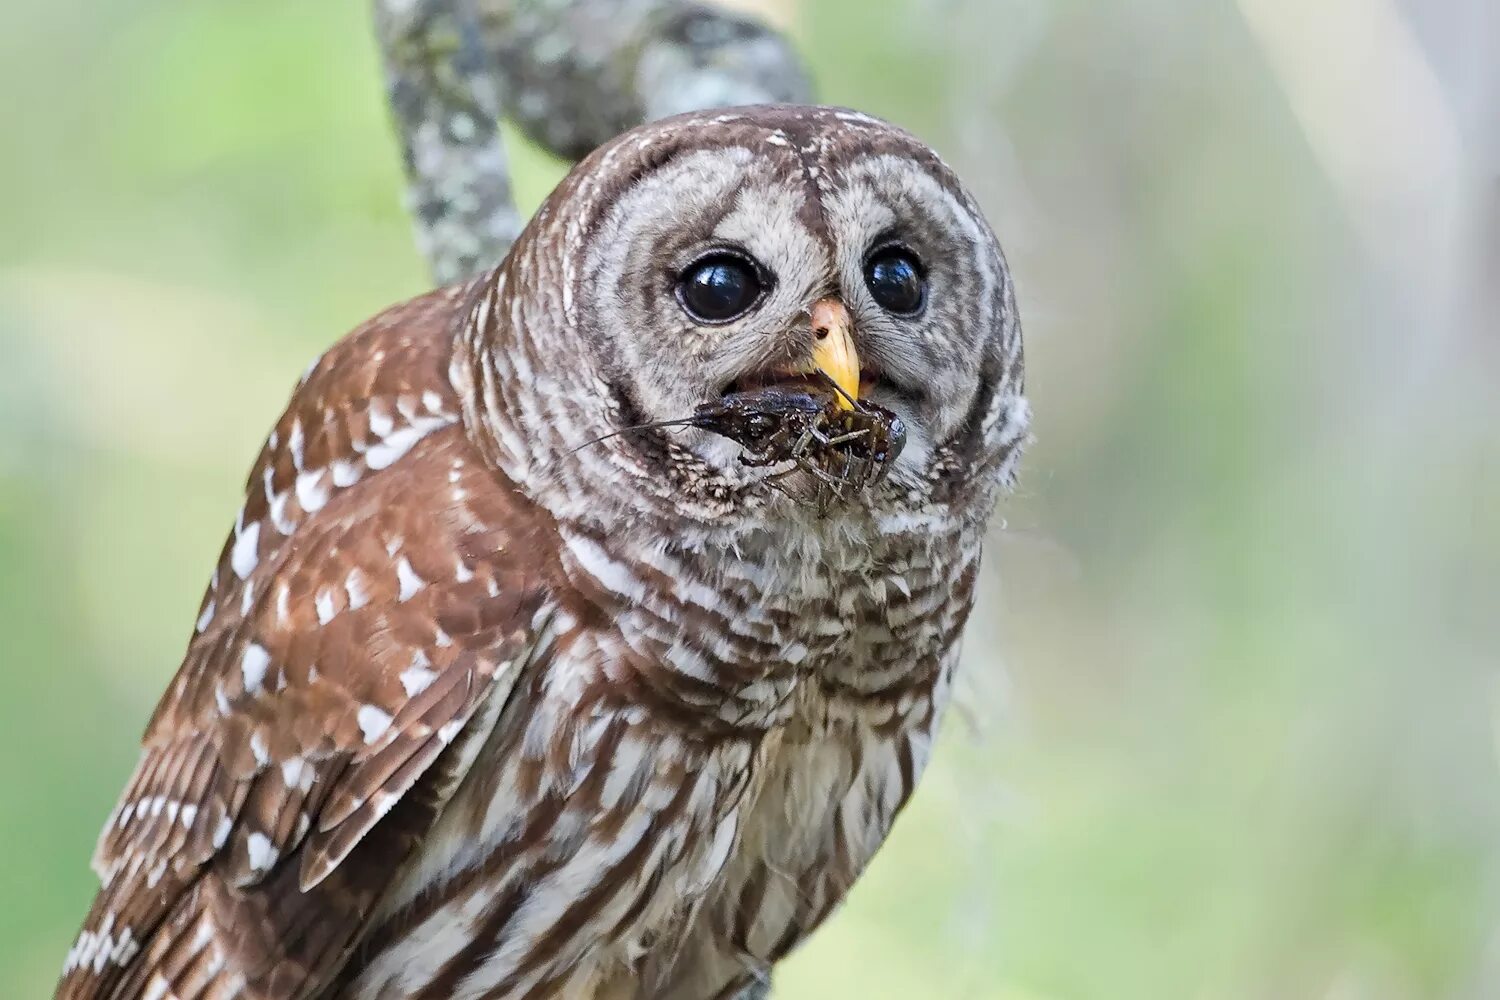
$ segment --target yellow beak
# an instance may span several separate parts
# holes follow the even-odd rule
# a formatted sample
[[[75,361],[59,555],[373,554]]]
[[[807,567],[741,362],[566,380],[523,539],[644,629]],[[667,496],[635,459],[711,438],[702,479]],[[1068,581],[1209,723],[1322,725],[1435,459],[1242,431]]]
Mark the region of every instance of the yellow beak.
[[[859,398],[860,362],[851,336],[851,319],[845,306],[838,298],[826,297],[815,302],[811,311],[811,326],[813,335],[812,364],[823,372],[845,393],[837,398],[837,405],[844,409],[853,409],[852,400]]]

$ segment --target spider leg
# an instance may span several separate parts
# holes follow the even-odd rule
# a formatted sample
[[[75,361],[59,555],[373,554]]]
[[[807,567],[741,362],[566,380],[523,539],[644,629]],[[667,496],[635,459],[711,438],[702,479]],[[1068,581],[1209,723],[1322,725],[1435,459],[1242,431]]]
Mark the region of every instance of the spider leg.
[[[794,500],[798,499],[786,487],[781,484],[780,480],[786,476],[787,472],[781,472],[769,476],[763,481],[769,486],[788,498]]]
[[[859,467],[855,465],[856,459],[852,454],[845,452],[843,455],[843,464],[840,478],[847,484],[857,491],[860,487],[857,481],[857,475],[851,475],[851,469]]]
[[[803,432],[791,449],[792,455],[799,458],[805,454],[809,444],[815,441],[822,444],[822,436],[813,425],[809,425]]]
[[[754,467],[762,467],[786,460],[789,456],[781,452],[789,433],[789,428],[783,426],[773,433],[765,442],[759,450],[741,456],[741,462],[746,465]]]
[[[865,405],[860,402],[841,387],[829,376],[820,370],[818,374],[822,376],[822,380],[847,402],[851,409],[862,413],[867,412]]]
[[[804,461],[799,463],[799,467],[805,470],[826,485],[830,487],[837,488],[842,485],[839,479],[836,478],[824,470],[813,463]]]
[[[866,458],[851,456],[846,456],[846,480],[852,492],[859,492],[864,488],[868,480],[869,463]]]
[[[829,438],[822,442],[825,446],[834,446],[851,441],[866,437],[871,431],[867,428],[847,432],[839,435],[835,437]]]

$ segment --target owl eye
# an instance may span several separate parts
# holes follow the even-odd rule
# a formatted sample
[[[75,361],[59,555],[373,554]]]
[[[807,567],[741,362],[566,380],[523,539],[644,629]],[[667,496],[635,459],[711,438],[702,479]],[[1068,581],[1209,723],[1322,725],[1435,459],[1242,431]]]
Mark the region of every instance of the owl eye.
[[[888,246],[873,253],[866,263],[864,273],[867,286],[875,300],[884,309],[895,314],[912,315],[920,311],[925,302],[926,292],[926,279],[921,263],[909,250],[899,246]]]
[[[706,324],[726,323],[745,314],[759,301],[766,289],[767,284],[755,262],[740,254],[726,251],[715,251],[700,258],[685,269],[678,280],[677,297],[683,308],[695,321]]]

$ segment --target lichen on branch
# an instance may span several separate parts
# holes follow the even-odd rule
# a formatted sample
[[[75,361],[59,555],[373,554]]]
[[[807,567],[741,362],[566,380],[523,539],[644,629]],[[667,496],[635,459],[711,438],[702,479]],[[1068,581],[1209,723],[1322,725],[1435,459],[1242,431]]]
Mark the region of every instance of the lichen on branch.
[[[810,100],[811,83],[793,47],[782,35],[753,18],[685,0],[374,0],[376,27],[386,73],[387,93],[407,179],[407,205],[414,222],[417,244],[438,284],[474,276],[502,259],[521,229],[498,119],[509,118],[531,141],[560,156],[574,160],[623,130],[676,113],[712,107]]]

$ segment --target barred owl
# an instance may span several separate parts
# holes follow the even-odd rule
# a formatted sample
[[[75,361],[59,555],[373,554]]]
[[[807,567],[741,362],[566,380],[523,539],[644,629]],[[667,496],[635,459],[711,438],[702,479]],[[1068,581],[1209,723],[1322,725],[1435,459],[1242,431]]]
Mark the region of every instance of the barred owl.
[[[719,998],[753,987],[840,902],[882,843],[928,760],[972,600],[985,524],[1026,437],[1021,339],[1010,276],[991,230],[961,183],[928,147],[887,123],[841,108],[765,107],[679,116],[626,133],[586,158],[546,201],[506,260],[487,276],[392,307],[337,343],[308,370],[259,454],[179,668],[148,725],[138,766],[100,839],[93,863],[103,885],[66,962],[61,998]],[[777,484],[778,468],[739,462],[739,444],[689,427],[650,427],[742,386],[795,378],[815,370],[900,417],[907,443],[881,483],[817,506]]]

